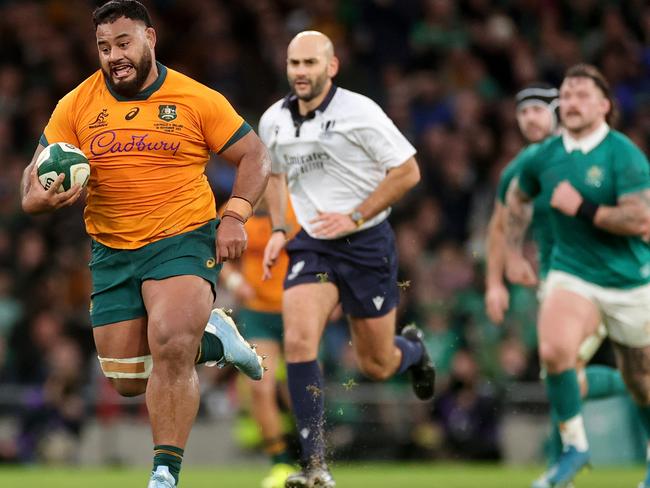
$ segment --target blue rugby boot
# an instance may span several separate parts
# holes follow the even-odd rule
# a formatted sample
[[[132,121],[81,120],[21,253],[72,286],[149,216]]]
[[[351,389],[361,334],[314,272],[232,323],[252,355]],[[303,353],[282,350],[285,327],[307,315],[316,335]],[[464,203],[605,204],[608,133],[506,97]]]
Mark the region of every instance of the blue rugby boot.
[[[216,362],[216,365],[221,368],[230,363],[253,380],[259,380],[263,378],[264,368],[262,362],[263,358],[256,354],[254,347],[249,344],[239,333],[237,327],[232,318],[227,315],[223,309],[215,308],[212,312],[209,320],[204,331],[215,335],[221,342],[223,346],[224,355],[220,360]],[[207,362],[206,366],[211,366]]]
[[[147,488],[176,488],[175,478],[171,474],[167,466],[158,466],[155,472],[152,473],[149,483]]]
[[[589,451],[578,451],[574,446],[570,446],[564,449],[557,462],[545,473],[539,478],[533,482],[531,488],[570,488],[573,486],[572,482],[575,477],[583,468],[588,466],[590,462],[590,455]]]

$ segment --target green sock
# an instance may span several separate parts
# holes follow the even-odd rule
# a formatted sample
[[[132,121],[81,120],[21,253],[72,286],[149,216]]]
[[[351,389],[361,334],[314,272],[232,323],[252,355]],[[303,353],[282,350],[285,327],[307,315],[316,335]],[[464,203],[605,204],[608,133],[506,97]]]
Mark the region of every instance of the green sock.
[[[179,475],[184,452],[184,450],[178,447],[169,445],[157,445],[154,447],[153,470],[155,472],[158,466],[164,466],[168,467],[170,473],[174,478],[177,486],[179,482]]]
[[[592,366],[588,366],[585,371],[587,382],[587,393],[584,399],[597,399],[626,394],[627,389],[618,370],[607,366],[597,365]]]
[[[650,406],[641,406],[637,405],[637,410],[639,414],[639,417],[644,429],[646,435],[650,440]]]
[[[551,407],[556,411],[558,422],[563,422],[572,418],[579,414],[581,410],[581,402],[580,389],[577,376],[575,369],[570,369],[558,374],[554,374],[548,373],[546,379],[547,391]]]
[[[264,440],[264,451],[270,456],[272,464],[293,464],[294,461],[289,453],[286,442],[282,436],[272,439]]]
[[[213,334],[204,332],[201,341],[195,363],[200,364],[210,361],[217,361],[223,358],[224,353],[221,341]]]
[[[546,445],[546,450],[549,466],[555,464],[561,455],[563,448],[561,437],[558,425],[557,415],[552,408],[550,412],[551,422],[551,430]]]

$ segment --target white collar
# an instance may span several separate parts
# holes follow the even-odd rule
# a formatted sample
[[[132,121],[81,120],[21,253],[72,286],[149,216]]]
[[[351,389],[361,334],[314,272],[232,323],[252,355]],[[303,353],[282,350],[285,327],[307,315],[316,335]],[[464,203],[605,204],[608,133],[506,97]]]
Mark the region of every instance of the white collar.
[[[567,153],[570,153],[575,150],[580,150],[584,155],[591,151],[603,141],[609,132],[610,128],[607,123],[603,122],[594,132],[580,139],[575,139],[569,135],[565,129],[562,133],[562,139],[564,147]]]

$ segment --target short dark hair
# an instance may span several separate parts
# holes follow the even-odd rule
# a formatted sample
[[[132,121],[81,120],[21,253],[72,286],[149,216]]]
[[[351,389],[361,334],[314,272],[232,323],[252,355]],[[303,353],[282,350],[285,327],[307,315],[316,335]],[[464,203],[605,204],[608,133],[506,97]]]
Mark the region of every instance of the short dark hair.
[[[602,93],[610,102],[610,109],[606,116],[606,120],[611,127],[616,124],[618,120],[618,110],[611,91],[610,85],[605,77],[596,66],[584,63],[579,63],[569,68],[566,72],[564,78],[577,78],[579,77],[591,79]]]
[[[122,17],[133,20],[142,21],[146,27],[153,27],[150,16],[145,6],[137,0],[111,0],[94,10],[92,16],[95,29],[101,24],[112,23]]]

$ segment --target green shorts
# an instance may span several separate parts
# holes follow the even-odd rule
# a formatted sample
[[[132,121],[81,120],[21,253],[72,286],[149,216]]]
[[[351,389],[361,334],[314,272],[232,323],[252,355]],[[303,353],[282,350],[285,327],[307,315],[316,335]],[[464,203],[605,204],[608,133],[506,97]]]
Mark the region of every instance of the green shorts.
[[[213,220],[197,229],[178,235],[156,241],[136,250],[126,250],[110,248],[93,240],[89,265],[92,276],[92,289],[90,309],[91,322],[94,327],[147,316],[141,292],[141,285],[146,280],[160,280],[174,276],[187,275],[195,275],[203,278],[211,284],[213,292],[216,297],[216,284],[221,265],[216,263],[215,232],[217,221]]]
[[[256,339],[264,339],[282,343],[283,337],[282,313],[262,312],[244,308],[240,308],[237,317],[237,324],[242,334],[247,340]]]

